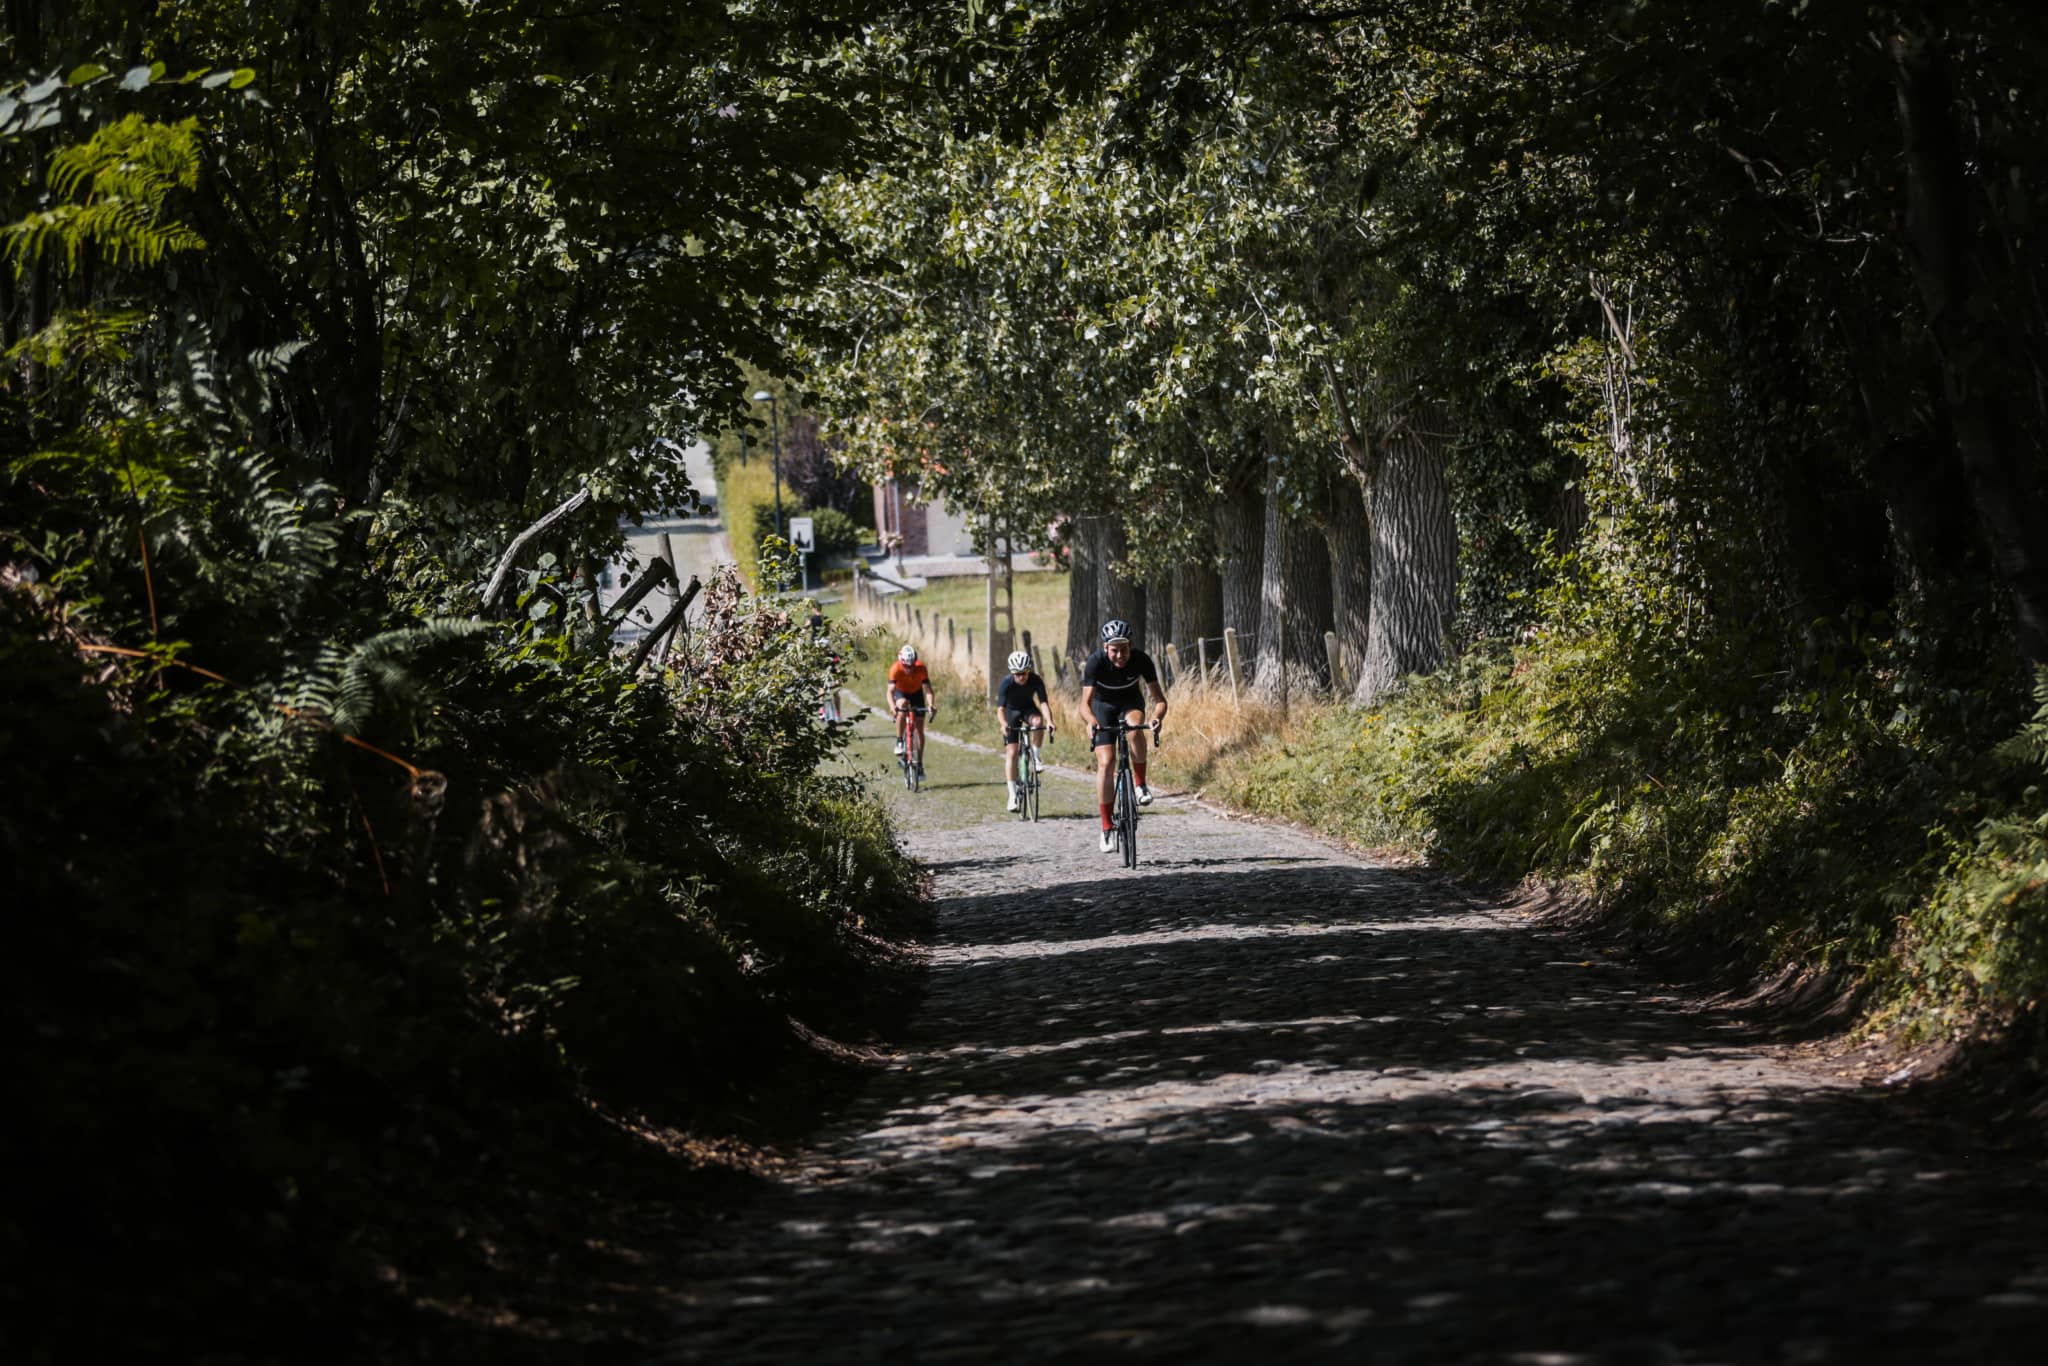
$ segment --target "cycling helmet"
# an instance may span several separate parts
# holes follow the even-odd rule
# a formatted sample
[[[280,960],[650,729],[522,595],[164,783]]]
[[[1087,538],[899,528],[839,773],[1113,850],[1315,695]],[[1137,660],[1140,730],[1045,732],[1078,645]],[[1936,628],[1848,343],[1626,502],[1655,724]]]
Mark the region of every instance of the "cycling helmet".
[[[906,665],[918,662],[919,657],[917,649],[912,645],[906,644],[898,652],[898,660]]]
[[[1102,624],[1099,632],[1103,644],[1118,642],[1130,643],[1132,639],[1132,631],[1129,623],[1121,619],[1113,619]]]
[[[1032,667],[1031,655],[1022,650],[1018,650],[1010,653],[1007,659],[1007,668],[1011,673],[1029,671]]]

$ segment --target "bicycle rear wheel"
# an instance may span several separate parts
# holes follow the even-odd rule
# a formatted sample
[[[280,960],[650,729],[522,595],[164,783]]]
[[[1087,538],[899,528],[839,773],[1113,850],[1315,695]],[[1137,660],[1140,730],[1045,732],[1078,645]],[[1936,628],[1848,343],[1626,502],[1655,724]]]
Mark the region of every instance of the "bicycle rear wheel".
[[[1041,767],[1034,752],[1027,751],[1030,756],[1027,761],[1029,774],[1026,791],[1026,803],[1030,820],[1035,823],[1040,819],[1041,803]]]

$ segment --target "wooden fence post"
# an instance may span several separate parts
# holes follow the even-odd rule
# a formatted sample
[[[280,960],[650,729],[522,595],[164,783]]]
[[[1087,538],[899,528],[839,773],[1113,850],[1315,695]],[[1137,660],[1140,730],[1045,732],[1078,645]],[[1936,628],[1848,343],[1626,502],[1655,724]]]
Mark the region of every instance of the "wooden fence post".
[[[1197,637],[1196,646],[1201,691],[1208,692],[1213,684],[1210,675],[1211,667],[1207,638]]]
[[[1341,651],[1337,636],[1333,631],[1325,631],[1324,642],[1329,671],[1329,688],[1333,698],[1341,696],[1344,688]]]
[[[1172,687],[1178,672],[1176,646],[1170,641],[1163,646],[1161,659],[1162,669],[1161,685],[1163,689]]]
[[[1223,636],[1226,667],[1229,678],[1233,705],[1240,703],[1240,657],[1237,631],[1233,628],[1226,628]]]

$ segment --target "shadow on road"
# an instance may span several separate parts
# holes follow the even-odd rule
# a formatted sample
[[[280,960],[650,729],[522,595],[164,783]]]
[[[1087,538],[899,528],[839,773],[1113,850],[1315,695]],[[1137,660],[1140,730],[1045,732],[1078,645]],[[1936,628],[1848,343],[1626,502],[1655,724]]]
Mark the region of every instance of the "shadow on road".
[[[902,1060],[807,1173],[745,1216],[745,1227],[687,1271],[674,1360],[1372,1360],[1377,1361],[2031,1361],[2048,1330],[2048,1201],[2037,1173],[1982,1160],[1935,1119],[1788,1068],[1770,1047],[1770,1030],[1660,990],[1652,981],[1480,907],[1426,874],[1301,857],[1297,862],[1213,860],[1204,870],[961,895],[945,903],[928,1004]],[[1031,861],[998,855],[974,865],[990,886]]]

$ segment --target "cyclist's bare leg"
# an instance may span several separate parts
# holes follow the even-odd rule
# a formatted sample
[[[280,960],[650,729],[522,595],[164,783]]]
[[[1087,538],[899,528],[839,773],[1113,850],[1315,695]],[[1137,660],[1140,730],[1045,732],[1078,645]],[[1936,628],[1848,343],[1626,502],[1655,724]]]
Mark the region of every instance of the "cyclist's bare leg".
[[[1014,785],[1018,777],[1018,765],[1021,742],[1021,736],[1020,741],[1007,744],[1004,748],[1006,782]]]

